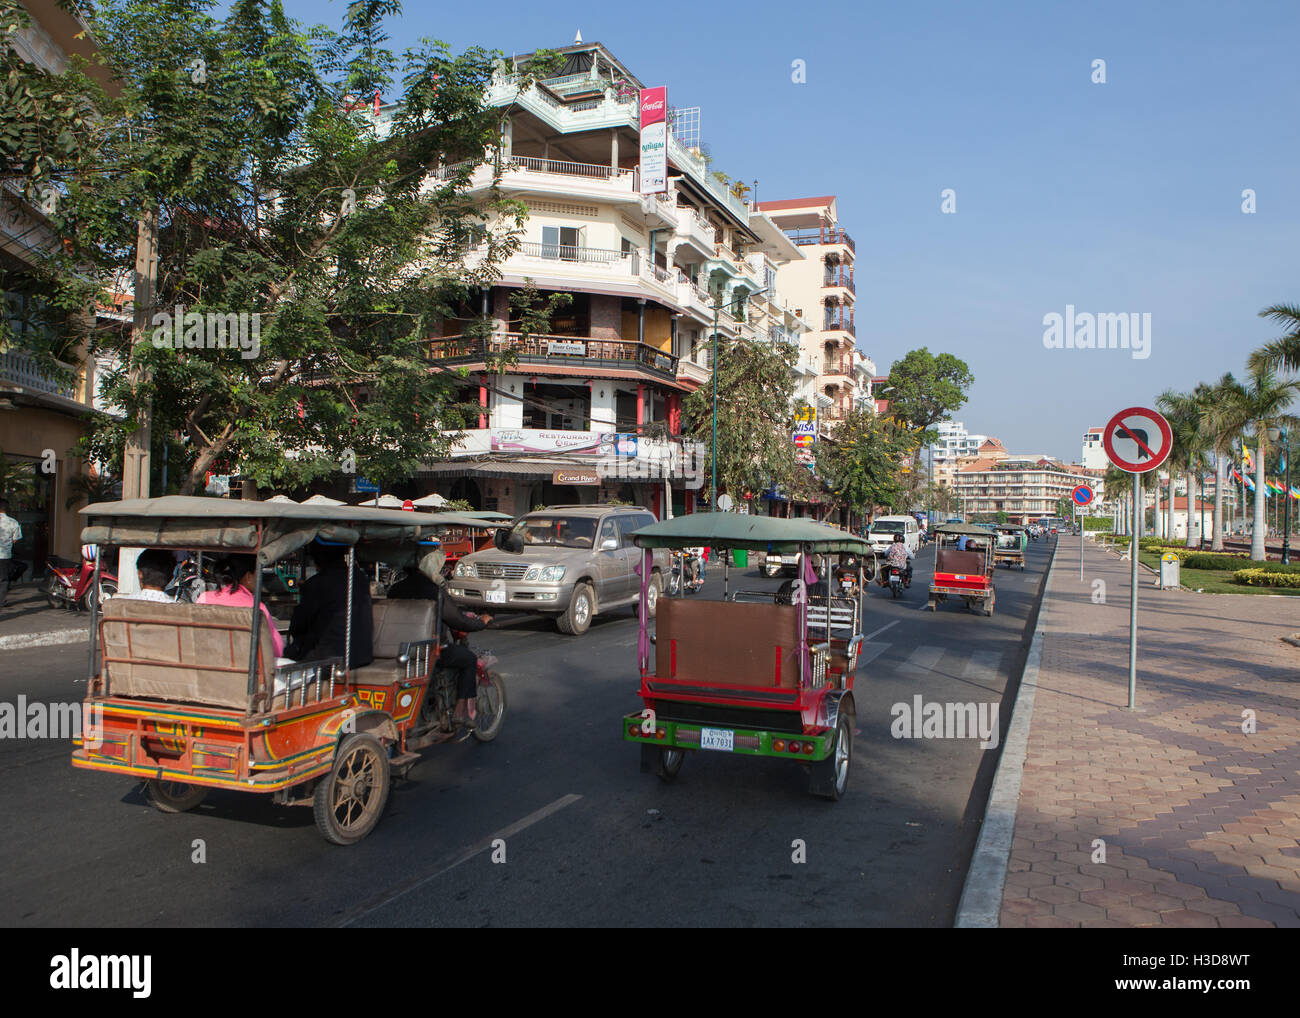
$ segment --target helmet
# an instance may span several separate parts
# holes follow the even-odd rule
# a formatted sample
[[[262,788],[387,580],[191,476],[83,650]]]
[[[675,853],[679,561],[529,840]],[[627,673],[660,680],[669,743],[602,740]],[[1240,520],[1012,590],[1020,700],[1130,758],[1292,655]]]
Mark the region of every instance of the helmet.
[[[440,584],[444,581],[443,571],[446,555],[442,547],[437,547],[420,557],[418,566],[421,573],[436,584]]]
[[[892,540],[896,543],[900,543],[904,541],[904,535],[901,533],[895,533]]]

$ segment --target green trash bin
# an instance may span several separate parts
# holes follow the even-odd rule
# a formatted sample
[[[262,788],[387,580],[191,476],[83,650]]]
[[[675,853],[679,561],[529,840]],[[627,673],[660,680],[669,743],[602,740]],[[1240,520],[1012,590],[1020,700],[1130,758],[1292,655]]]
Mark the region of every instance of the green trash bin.
[[[733,549],[733,562],[736,567],[747,568],[748,560],[748,554],[747,549]]]

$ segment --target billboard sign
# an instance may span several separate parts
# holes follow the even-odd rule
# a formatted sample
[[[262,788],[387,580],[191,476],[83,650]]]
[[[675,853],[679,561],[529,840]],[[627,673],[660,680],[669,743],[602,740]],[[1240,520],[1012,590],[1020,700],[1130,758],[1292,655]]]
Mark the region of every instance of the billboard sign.
[[[811,407],[803,407],[795,411],[793,441],[796,447],[804,448],[812,446],[816,440],[816,409]]]
[[[666,150],[667,122],[666,86],[640,90],[639,100],[640,120],[640,194],[667,193],[667,154]]]

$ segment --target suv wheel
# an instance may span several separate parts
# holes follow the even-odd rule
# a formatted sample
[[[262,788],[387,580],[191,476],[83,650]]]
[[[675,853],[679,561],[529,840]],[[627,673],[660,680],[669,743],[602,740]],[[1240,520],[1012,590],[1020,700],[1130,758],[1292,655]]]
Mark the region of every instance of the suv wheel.
[[[588,630],[594,610],[594,597],[590,585],[586,583],[579,583],[575,587],[568,609],[557,620],[557,626],[561,632],[570,635],[581,635]]]
[[[647,587],[646,601],[647,617],[652,619],[656,617],[658,600],[662,592],[663,578],[659,571],[653,572]]]

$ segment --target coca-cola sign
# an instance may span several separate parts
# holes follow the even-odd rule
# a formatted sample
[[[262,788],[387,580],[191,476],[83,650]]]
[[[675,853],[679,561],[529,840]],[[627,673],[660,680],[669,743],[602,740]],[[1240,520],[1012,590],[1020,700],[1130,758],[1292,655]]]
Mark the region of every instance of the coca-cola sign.
[[[640,90],[640,193],[645,194],[663,193],[667,191],[667,163],[666,140],[667,128],[666,107],[666,86]]]

